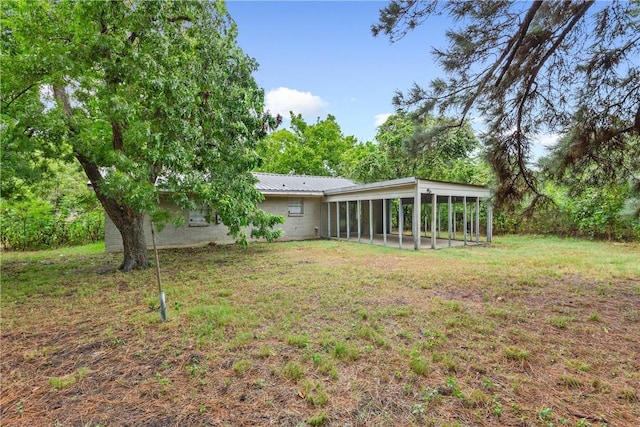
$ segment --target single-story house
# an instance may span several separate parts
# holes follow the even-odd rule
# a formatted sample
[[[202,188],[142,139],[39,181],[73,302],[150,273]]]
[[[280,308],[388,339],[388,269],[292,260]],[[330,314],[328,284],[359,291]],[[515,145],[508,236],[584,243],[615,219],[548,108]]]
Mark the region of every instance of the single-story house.
[[[278,226],[284,231],[280,240],[344,239],[375,244],[390,245],[418,250],[423,246],[435,248],[460,244],[479,244],[481,240],[490,242],[492,238],[492,214],[489,188],[481,186],[428,180],[412,177],[365,184],[357,184],[345,178],[335,177],[254,173],[258,181],[255,186],[265,196],[259,207],[270,213],[284,216],[286,222]],[[233,242],[226,227],[216,219],[215,212],[193,210],[183,213],[185,221],[181,226],[169,224],[156,235],[158,248],[201,246]],[[107,252],[122,251],[122,241],[118,231],[107,215],[105,229],[105,243]],[[150,228],[146,232],[149,248],[152,244]],[[166,206],[177,211],[177,207]],[[481,231],[481,221],[485,225]]]

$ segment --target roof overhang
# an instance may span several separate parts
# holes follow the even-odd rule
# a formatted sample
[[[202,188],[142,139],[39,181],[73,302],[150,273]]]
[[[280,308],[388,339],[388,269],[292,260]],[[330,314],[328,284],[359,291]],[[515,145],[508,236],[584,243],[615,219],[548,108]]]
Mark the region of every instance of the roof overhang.
[[[336,202],[352,200],[413,198],[418,195],[431,194],[442,196],[481,198],[489,198],[491,195],[489,187],[473,185],[421,179],[414,177],[410,177],[373,183],[356,185],[328,190],[324,192],[326,202]]]

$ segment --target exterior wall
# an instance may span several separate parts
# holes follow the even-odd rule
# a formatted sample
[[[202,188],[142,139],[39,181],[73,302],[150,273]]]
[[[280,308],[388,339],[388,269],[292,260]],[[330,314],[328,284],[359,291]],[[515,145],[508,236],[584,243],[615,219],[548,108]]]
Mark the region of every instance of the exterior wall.
[[[275,228],[283,230],[283,235],[279,240],[304,240],[320,238],[321,208],[321,197],[303,197],[303,215],[289,216],[288,211],[289,197],[285,196],[281,197],[275,196],[266,196],[264,201],[259,204],[261,209],[272,214],[281,215],[285,218],[284,224],[280,224]]]
[[[320,197],[309,197],[303,198],[303,214],[299,216],[288,216],[289,197],[266,196],[264,201],[258,207],[272,214],[281,215],[285,218],[285,223],[275,227],[283,230],[283,235],[279,240],[302,240],[319,238],[320,214]],[[204,246],[211,243],[222,244],[234,243],[234,239],[227,235],[229,229],[222,224],[211,223],[206,226],[188,226],[188,211],[180,211],[177,207],[166,205],[162,206],[184,216],[184,224],[177,226],[168,223],[162,231],[156,233],[157,244],[159,248],[185,247]],[[123,250],[121,235],[111,220],[106,215],[105,228],[105,247],[107,252],[117,252]],[[149,220],[145,224],[145,236],[148,248],[152,248],[153,243]],[[251,230],[246,230],[248,237]]]

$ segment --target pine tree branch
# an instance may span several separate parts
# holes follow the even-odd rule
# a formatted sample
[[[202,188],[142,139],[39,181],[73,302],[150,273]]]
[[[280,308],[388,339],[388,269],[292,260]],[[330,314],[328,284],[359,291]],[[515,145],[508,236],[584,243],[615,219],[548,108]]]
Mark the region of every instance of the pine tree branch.
[[[542,5],[542,1],[535,1],[532,5],[520,26],[517,41],[512,45],[514,38],[510,39],[509,45],[506,50],[511,49],[511,53],[507,59],[502,69],[502,70],[495,83],[496,88],[499,85],[510,66],[527,33],[530,25],[537,12]]]

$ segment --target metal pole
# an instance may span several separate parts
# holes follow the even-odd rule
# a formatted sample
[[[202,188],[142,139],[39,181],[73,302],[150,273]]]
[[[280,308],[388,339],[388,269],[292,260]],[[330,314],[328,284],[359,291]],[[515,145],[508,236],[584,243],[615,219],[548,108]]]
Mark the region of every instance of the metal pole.
[[[160,311],[162,322],[166,322],[167,318],[166,312],[166,308],[165,295],[162,288],[159,263],[159,258],[157,248],[155,230],[155,228],[152,220],[150,224],[151,226],[152,238],[155,257],[156,274],[158,286],[160,305]]]

